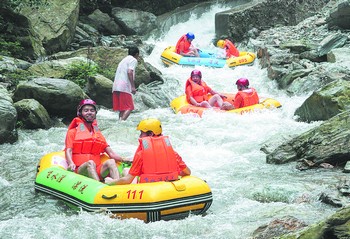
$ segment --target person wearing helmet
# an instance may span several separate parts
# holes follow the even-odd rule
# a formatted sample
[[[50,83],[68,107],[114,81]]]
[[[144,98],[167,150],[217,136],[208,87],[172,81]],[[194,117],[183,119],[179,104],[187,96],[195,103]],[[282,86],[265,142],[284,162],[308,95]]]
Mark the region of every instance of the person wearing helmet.
[[[249,85],[249,80],[246,78],[239,78],[236,82],[237,87],[238,91],[235,96],[234,102],[233,103],[233,107],[237,109],[240,108],[249,106],[260,103],[259,102],[259,98],[257,92],[254,88],[250,88]]]
[[[195,36],[192,32],[188,32],[188,33],[182,36],[181,36],[176,45],[175,50],[176,48],[176,53],[181,55],[184,56],[199,57],[198,49],[197,48],[193,46],[192,42],[195,38]]]
[[[170,181],[177,180],[179,176],[191,175],[191,171],[183,161],[180,155],[172,147],[168,136],[162,136],[162,127],[161,122],[157,119],[151,118],[140,121],[136,129],[140,130],[139,145],[136,151],[133,159],[133,163],[127,175],[119,179],[113,179],[110,177],[105,178],[105,184],[114,185],[129,184],[134,181],[135,177],[139,176],[139,183],[148,183],[160,181]]]
[[[190,77],[186,82],[185,91],[187,102],[195,106],[207,108],[216,107],[220,107],[218,108],[223,109],[223,105],[225,105],[222,99],[226,97],[225,96],[218,93],[208,86],[202,79],[202,75],[201,71],[197,70],[193,70],[191,73]]]
[[[95,101],[88,99],[84,99],[79,104],[77,108],[77,117],[73,119],[68,128],[65,141],[65,154],[68,165],[68,169],[76,172],[76,173],[84,175],[99,181],[109,173],[110,176],[115,179],[119,178],[119,173],[116,166],[116,161],[122,161],[122,158],[111,149],[98,127],[96,119],[97,107]],[[110,158],[103,163],[102,164],[100,158],[102,153],[107,153]]]
[[[129,116],[132,110],[134,110],[134,104],[133,100],[132,95],[136,93],[135,82],[135,73],[138,61],[139,55],[139,49],[136,47],[130,47],[128,50],[128,55],[119,63],[116,71],[112,89],[113,111],[119,111],[119,120],[126,120]]]
[[[228,39],[222,40],[222,39],[217,41],[217,47],[224,49],[225,49],[226,57],[227,58],[234,57],[238,57],[240,55],[238,50],[232,42]]]

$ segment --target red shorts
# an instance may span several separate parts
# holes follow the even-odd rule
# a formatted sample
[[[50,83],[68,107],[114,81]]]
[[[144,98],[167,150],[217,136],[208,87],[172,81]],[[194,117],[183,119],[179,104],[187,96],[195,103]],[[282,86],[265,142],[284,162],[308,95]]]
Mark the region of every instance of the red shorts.
[[[113,98],[113,110],[115,111],[119,111],[134,110],[134,104],[133,100],[132,95],[124,92],[114,91],[112,96]]]
[[[97,173],[100,179],[102,180],[106,177],[108,177],[106,176],[110,177],[109,170],[110,169],[106,169],[104,173],[102,174],[101,170],[103,165],[104,164],[101,164],[96,167]]]
[[[107,169],[103,174],[102,176],[101,171],[101,169],[103,164],[99,164],[101,165],[97,165],[96,168],[97,175],[99,176],[100,180],[101,180],[106,177],[111,175],[109,175],[109,170]],[[75,172],[76,173],[78,173],[78,170],[80,166],[78,167],[76,167]]]

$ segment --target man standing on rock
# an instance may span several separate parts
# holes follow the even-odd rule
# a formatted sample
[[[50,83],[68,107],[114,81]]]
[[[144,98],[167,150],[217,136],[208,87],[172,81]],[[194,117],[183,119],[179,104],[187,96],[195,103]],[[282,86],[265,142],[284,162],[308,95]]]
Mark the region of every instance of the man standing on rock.
[[[135,82],[135,70],[137,65],[137,61],[139,57],[139,49],[136,47],[130,47],[128,51],[128,56],[125,57],[118,65],[116,72],[112,89],[113,99],[113,111],[119,111],[119,120],[126,120],[129,116],[132,110],[134,110],[134,104],[133,100],[132,95],[136,93]]]

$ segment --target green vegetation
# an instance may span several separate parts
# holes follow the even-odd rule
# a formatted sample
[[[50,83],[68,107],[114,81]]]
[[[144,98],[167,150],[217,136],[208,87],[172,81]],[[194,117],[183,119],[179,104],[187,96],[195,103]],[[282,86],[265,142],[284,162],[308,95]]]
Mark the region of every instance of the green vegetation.
[[[12,91],[14,91],[19,83],[23,81],[29,81],[27,80],[31,79],[32,75],[27,71],[19,69],[15,70],[17,71],[10,72],[12,71],[7,71],[1,72],[5,77],[7,83],[7,90]]]
[[[26,81],[30,79],[31,78],[31,74],[27,71],[19,69],[15,70],[17,71],[5,73],[6,76],[9,81],[10,79],[12,83],[13,81],[13,85],[17,86],[19,82],[24,81]]]
[[[15,127],[18,129],[23,129],[24,127],[24,123],[22,121],[18,120],[17,121]]]
[[[79,63],[75,63],[70,66],[66,73],[64,78],[74,82],[82,88],[85,88],[87,82],[89,78],[95,76],[98,72],[98,66],[94,65],[89,62],[81,62]]]
[[[20,58],[22,53],[24,50],[24,49],[18,41],[14,42],[10,42],[6,41],[1,37],[0,38],[0,55],[9,56],[11,57]]]

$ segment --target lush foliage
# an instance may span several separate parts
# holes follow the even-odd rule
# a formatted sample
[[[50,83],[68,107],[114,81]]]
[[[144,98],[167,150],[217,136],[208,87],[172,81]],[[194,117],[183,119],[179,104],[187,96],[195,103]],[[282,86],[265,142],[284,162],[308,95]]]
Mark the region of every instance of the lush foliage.
[[[31,79],[32,75],[27,71],[19,69],[15,70],[17,71],[5,71],[0,73],[5,77],[4,83],[5,82],[6,82],[7,88],[7,90],[12,91],[14,91],[19,83],[23,81],[29,81],[27,80]]]
[[[5,41],[0,35],[0,55],[15,57],[16,58],[20,58],[21,55],[24,49],[18,41],[14,42]]]
[[[79,62],[81,63],[76,63],[71,65],[66,73],[64,78],[72,81],[78,85],[82,88],[84,88],[90,77],[92,77],[97,74],[98,70],[98,66],[95,65],[90,62]]]

